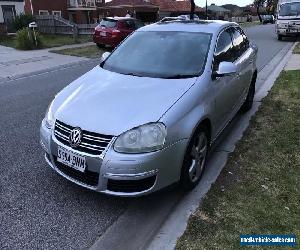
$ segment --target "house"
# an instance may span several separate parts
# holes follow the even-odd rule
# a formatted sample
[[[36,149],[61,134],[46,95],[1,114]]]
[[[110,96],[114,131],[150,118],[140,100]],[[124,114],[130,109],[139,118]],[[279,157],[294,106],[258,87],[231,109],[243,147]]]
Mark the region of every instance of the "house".
[[[0,0],[0,33],[13,32],[15,32],[13,23],[16,16],[16,15],[20,14],[24,12],[24,1],[22,0]]]
[[[191,10],[191,2],[188,0],[183,0],[179,1],[173,0],[150,0],[151,2],[152,3],[158,6],[159,6],[159,19],[161,19],[165,17],[170,17],[168,16],[174,17],[185,14],[189,14]],[[204,10],[196,5],[195,8],[195,14],[203,18],[205,17],[205,13]]]
[[[98,13],[97,8],[97,3],[102,3],[102,0],[25,0],[25,12],[29,14],[38,15],[57,15],[66,19],[72,21],[76,23],[94,23],[97,18]]]
[[[34,15],[57,15],[79,24],[84,23],[94,23],[100,19],[107,16],[124,16],[128,14],[141,20],[144,22],[154,22],[166,16],[176,16],[190,13],[191,8],[191,4],[189,0],[183,0],[179,1],[173,0],[114,0],[110,1],[100,0],[25,0],[25,12]],[[204,13],[203,9],[196,6],[195,11],[196,14]]]
[[[231,11],[222,7],[218,6],[215,4],[210,4],[212,5],[208,6],[208,10],[210,18],[210,19],[221,20],[228,20],[231,13]]]
[[[100,16],[125,16],[129,12],[133,16],[145,22],[155,22],[165,17],[174,16],[178,16],[184,14],[189,14],[191,10],[191,4],[189,0],[183,0],[179,1],[173,0],[113,0],[98,7],[100,11]],[[195,13],[201,16],[204,16],[204,11],[200,7],[196,6]]]
[[[110,16],[125,16],[126,14],[130,14],[131,16],[141,20],[141,21],[146,22],[154,22],[158,19],[159,6],[153,3],[148,0],[113,0],[104,4],[99,4],[97,5],[99,12],[100,19],[101,17]]]

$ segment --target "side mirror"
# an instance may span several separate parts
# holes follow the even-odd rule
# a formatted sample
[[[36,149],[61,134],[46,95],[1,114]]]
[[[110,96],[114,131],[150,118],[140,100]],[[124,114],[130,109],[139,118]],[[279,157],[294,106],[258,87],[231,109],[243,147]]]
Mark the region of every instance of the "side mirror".
[[[100,59],[101,63],[105,61],[110,55],[112,53],[108,52],[104,52],[101,57],[101,61]]]
[[[216,77],[221,77],[233,75],[237,73],[237,67],[234,63],[230,62],[221,62],[217,71],[213,73],[213,76]]]

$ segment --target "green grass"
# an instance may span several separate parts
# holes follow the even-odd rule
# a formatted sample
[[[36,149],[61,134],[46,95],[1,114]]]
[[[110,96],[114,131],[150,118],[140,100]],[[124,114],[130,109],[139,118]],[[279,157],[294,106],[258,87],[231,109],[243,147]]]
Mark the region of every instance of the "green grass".
[[[79,43],[83,43],[92,41],[92,40],[91,36],[85,35],[87,36],[79,36],[78,40],[75,42],[72,36],[68,35],[57,35],[41,34],[41,39],[43,43],[43,48],[48,48],[57,47],[65,45],[69,45]],[[8,37],[3,37],[0,41],[0,45],[16,48],[16,37],[14,36],[6,36]]]
[[[90,46],[80,47],[76,48],[72,48],[60,50],[52,50],[51,52],[57,53],[60,54],[74,56],[92,58],[100,58],[103,53],[108,50],[103,49],[99,49],[96,45],[92,45]]]
[[[289,71],[282,73],[270,93],[263,101],[261,108],[251,122],[243,138],[238,144],[235,152],[230,155],[229,160],[218,179],[204,199],[200,208],[190,217],[187,229],[177,243],[176,249],[247,249],[239,245],[239,234],[296,234],[299,248],[300,226],[300,118],[300,71]],[[270,248],[256,247],[255,249],[272,249]],[[281,246],[280,249],[288,249]]]
[[[300,54],[300,42],[298,42],[294,50],[295,55],[296,54]]]
[[[242,26],[240,27],[247,28],[245,27],[250,27],[258,25],[261,25],[260,21],[255,21],[253,22],[246,22],[239,24]]]

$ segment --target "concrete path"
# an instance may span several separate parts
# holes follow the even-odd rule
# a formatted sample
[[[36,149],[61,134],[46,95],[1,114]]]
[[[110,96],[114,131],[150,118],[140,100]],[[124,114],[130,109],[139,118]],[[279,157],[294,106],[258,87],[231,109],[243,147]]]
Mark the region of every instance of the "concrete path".
[[[0,81],[6,79],[17,77],[22,75],[27,74],[33,73],[38,71],[47,70],[56,67],[63,66],[68,64],[75,63],[88,60],[89,59],[84,58],[69,56],[62,55],[48,52],[51,50],[55,50],[59,48],[56,48],[30,51],[21,51],[11,48],[3,46],[0,46]],[[79,47],[84,46],[88,46],[85,44],[80,44],[74,45]],[[61,49],[69,48],[73,46],[64,46],[59,49]],[[87,44],[90,45],[90,43]]]
[[[285,70],[300,70],[300,54],[293,54],[289,61],[285,67]]]

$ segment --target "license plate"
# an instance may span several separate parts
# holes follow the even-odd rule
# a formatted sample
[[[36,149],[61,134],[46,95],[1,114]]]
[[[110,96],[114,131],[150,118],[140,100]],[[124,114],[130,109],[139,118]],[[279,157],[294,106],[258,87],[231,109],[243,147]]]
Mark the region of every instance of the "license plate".
[[[105,37],[106,36],[106,32],[100,32],[100,36],[104,36]]]
[[[61,147],[58,147],[57,161],[62,163],[81,172],[84,172],[86,167],[86,161],[85,157],[84,157],[66,149]]]

